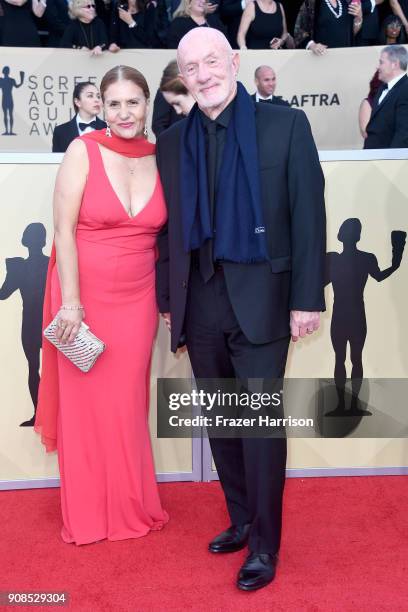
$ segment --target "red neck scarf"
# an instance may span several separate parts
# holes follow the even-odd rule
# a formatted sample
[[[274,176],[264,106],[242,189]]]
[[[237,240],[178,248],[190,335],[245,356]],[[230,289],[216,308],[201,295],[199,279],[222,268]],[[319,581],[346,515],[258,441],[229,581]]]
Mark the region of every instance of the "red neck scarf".
[[[84,135],[83,138],[95,141],[99,144],[109,149],[114,151],[120,155],[133,158],[137,158],[152,155],[155,153],[155,145],[146,140],[144,137],[137,137],[129,139],[122,138],[116,135],[112,131],[111,136],[107,136],[105,127],[104,129],[94,131]]]

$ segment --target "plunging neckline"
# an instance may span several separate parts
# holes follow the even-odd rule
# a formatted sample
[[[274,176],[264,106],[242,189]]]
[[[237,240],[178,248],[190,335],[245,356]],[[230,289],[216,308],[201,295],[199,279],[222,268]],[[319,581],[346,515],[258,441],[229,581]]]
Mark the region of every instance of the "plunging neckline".
[[[148,207],[154,196],[156,192],[159,180],[159,173],[156,169],[156,176],[153,190],[151,195],[143,207],[134,215],[129,214],[128,210],[123,204],[115,190],[110,180],[107,172],[105,166],[100,147],[96,142],[100,157],[101,163],[106,180],[109,185],[110,189],[115,197],[123,212],[129,220],[133,221],[135,219]]]

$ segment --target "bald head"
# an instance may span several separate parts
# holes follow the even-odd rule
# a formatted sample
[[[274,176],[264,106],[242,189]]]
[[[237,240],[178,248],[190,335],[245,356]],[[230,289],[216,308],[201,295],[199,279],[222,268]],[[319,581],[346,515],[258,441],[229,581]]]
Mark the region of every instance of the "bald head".
[[[217,30],[212,28],[194,28],[181,39],[177,52],[177,60],[183,82],[202,110],[211,118],[215,118],[236,95],[236,81],[239,65],[239,54],[234,52],[225,36]]]
[[[177,51],[177,60],[179,68],[182,72],[182,64],[187,53],[187,57],[191,51],[197,49],[203,49],[210,50],[215,47],[227,54],[232,54],[232,48],[227,39],[220,31],[213,28],[202,28],[200,27],[191,29],[180,41]]]
[[[255,82],[258,92],[261,97],[265,98],[269,97],[274,94],[276,87],[277,82],[276,75],[275,71],[269,66],[265,65],[260,65],[255,71],[254,78],[255,76]]]

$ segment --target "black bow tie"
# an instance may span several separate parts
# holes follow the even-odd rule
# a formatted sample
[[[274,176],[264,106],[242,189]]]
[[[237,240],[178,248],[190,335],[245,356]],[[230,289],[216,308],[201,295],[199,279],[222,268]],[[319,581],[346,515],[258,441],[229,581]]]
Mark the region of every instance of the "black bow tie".
[[[96,120],[94,120],[89,123],[81,123],[80,121],[78,125],[80,130],[83,131],[87,128],[90,127],[94,129],[98,128],[97,127],[97,123]]]
[[[259,98],[259,102],[268,103],[272,103],[272,100],[270,99],[263,99]]]

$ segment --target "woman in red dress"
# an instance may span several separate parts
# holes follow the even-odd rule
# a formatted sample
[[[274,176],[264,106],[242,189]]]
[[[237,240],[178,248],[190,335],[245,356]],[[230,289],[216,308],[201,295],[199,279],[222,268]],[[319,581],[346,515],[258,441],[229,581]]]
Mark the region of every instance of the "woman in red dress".
[[[143,75],[133,68],[120,66],[109,71],[102,80],[101,92],[108,129],[93,132],[73,141],[67,151],[57,177],[54,198],[55,244],[49,267],[44,313],[44,326],[59,313],[59,334],[63,342],[72,342],[84,317],[94,334],[106,344],[105,350],[88,373],[82,372],[45,340],[43,344],[43,369],[35,429],[41,434],[47,450],[58,449],[63,522],[62,537],[64,541],[85,544],[105,539],[116,540],[138,537],[159,529],[167,522],[168,516],[161,506],[155,476],[148,426],[148,394],[151,352],[158,321],[155,293],[155,237],[167,219],[162,189],[155,162],[154,146],[143,137],[149,102],[149,90]]]

